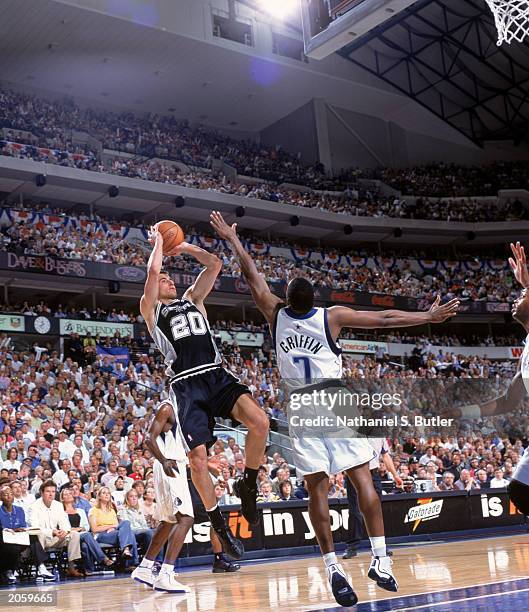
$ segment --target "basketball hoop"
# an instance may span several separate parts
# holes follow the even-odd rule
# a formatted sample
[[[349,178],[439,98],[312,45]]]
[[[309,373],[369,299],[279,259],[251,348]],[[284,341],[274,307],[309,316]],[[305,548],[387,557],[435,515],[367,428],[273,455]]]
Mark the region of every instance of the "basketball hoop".
[[[495,18],[495,23],[498,33],[498,38],[497,45],[499,46],[505,41],[508,45],[514,40],[522,42],[529,33],[529,0],[486,0]]]

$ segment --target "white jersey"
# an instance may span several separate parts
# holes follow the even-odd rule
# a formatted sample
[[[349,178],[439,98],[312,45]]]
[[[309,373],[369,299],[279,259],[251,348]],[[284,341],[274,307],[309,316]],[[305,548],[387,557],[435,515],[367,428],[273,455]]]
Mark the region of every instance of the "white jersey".
[[[323,379],[341,379],[343,372],[340,344],[335,343],[330,332],[328,322],[328,311],[324,308],[314,308],[304,315],[297,315],[289,307],[283,307],[278,312],[273,331],[278,366],[281,377],[293,386],[302,386],[319,382]]]
[[[188,461],[184,446],[181,441],[178,431],[172,431],[178,428],[178,424],[172,429],[166,432],[161,433],[156,440],[159,448],[165,458],[168,459],[174,460],[180,463],[188,463]]]
[[[529,485],[529,448],[525,450],[525,451],[514,472],[513,477],[516,480],[524,484]],[[525,341],[525,345],[520,360],[520,369],[526,390],[529,392],[529,334]]]
[[[369,464],[369,468],[370,470],[379,468],[379,465],[382,455],[387,453],[390,449],[386,438],[368,438],[368,442],[377,454],[376,457],[371,460]]]
[[[529,380],[529,335],[525,339],[524,348],[520,360],[520,369],[524,382]],[[527,382],[526,385],[527,387]]]

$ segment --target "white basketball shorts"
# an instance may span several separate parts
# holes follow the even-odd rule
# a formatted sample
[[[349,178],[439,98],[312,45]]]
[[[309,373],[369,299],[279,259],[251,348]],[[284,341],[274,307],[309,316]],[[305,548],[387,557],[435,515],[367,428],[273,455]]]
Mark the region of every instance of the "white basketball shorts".
[[[187,479],[186,466],[185,462],[177,462],[178,470],[174,470],[175,476],[170,478],[164,471],[161,462],[155,461],[153,467],[153,475],[156,503],[156,507],[155,516],[158,520],[172,523],[176,522],[175,515],[178,513],[189,516],[194,517],[193,506]]]

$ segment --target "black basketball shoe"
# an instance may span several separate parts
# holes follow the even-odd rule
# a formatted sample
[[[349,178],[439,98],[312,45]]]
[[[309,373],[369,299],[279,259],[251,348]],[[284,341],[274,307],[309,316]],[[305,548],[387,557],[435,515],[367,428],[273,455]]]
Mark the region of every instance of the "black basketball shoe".
[[[220,541],[222,546],[223,552],[233,559],[238,560],[241,558],[244,553],[244,547],[242,542],[233,536],[232,532],[226,524],[220,529],[213,528]]]
[[[222,553],[217,557],[215,558],[212,571],[214,573],[231,573],[240,570],[240,564],[231,561]]]
[[[233,484],[233,491],[235,495],[241,499],[241,513],[250,525],[254,526],[260,523],[261,513],[257,508],[257,504],[256,500],[257,496],[257,488],[250,489],[242,477]]]

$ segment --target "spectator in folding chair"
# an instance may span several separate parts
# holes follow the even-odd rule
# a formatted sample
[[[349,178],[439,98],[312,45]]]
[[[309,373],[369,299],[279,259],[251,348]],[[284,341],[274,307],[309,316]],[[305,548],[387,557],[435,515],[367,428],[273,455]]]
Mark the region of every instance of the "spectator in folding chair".
[[[130,489],[125,496],[124,504],[119,509],[118,516],[121,521],[129,521],[133,533],[136,539],[137,544],[144,552],[148,549],[154,534],[155,530],[149,527],[145,516],[139,504],[138,494],[134,489]],[[163,549],[158,556],[156,560],[163,561]]]
[[[82,559],[79,532],[72,531],[68,517],[61,503],[55,500],[57,489],[55,482],[47,480],[40,487],[41,497],[29,508],[29,526],[41,529],[38,538],[45,551],[52,549],[59,549],[67,547],[68,561],[67,577],[83,577],[82,573],[77,570],[75,562]]]
[[[88,517],[91,530],[99,544],[108,544],[119,547],[128,567],[139,564],[136,540],[132,531],[129,520],[119,522],[115,506],[112,501],[110,489],[104,486],[98,490],[96,497],[96,502],[90,511]]]
[[[87,515],[82,508],[76,508],[74,504],[75,502],[73,489],[67,487],[62,490],[60,496],[64,509],[68,517],[72,530],[80,532],[81,547],[83,552],[83,557],[85,574],[92,573],[95,569],[95,564],[98,562],[108,567],[112,566],[114,562],[108,558],[103,550],[90,531]]]
[[[34,535],[29,537],[30,545],[4,543],[4,530],[15,532],[23,531],[27,526],[24,510],[21,506],[14,506],[14,497],[12,489],[8,484],[0,485],[0,500],[2,504],[0,508],[0,581],[13,583],[17,580],[14,573],[20,566],[20,561],[29,554],[36,564],[37,568],[37,576],[46,581],[55,581],[55,576],[49,572],[44,563],[48,556],[44,550],[38,538]]]

